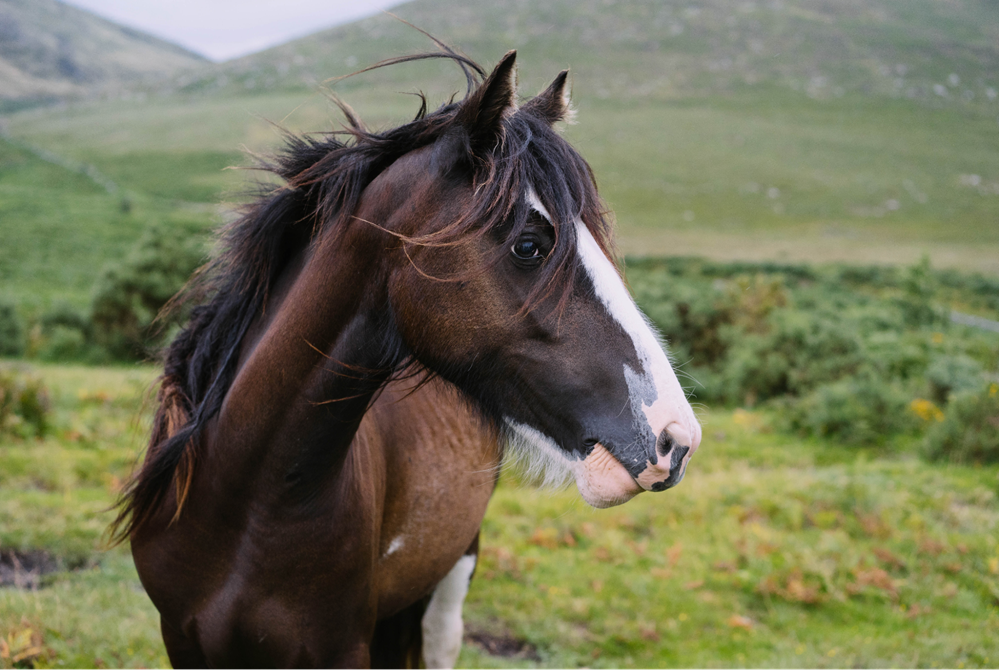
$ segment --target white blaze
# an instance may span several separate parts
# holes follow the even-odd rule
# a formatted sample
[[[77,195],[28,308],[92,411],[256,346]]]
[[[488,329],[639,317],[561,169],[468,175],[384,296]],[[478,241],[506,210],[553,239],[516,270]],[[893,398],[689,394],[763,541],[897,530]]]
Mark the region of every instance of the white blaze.
[[[699,426],[665,352],[665,347],[646,318],[638,308],[624,284],[618,271],[604,253],[585,224],[579,218],[575,222],[578,254],[600,300],[611,317],[617,321],[633,341],[642,369],[633,371],[625,363],[624,373],[632,398],[633,408],[643,412],[652,432],[656,436],[671,423],[678,423],[694,442],[699,442]],[[551,217],[532,189],[527,194],[529,204],[550,222]],[[652,394],[646,392],[654,389],[655,399],[650,406],[643,399]]]

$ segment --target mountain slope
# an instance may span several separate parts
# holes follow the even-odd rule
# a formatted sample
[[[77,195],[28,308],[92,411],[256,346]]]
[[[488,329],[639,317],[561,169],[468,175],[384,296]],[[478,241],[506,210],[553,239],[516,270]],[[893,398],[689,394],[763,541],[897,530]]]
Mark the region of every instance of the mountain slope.
[[[639,0],[555,0],[543,3],[509,0],[470,4],[456,0],[416,0],[395,8],[398,15],[489,65],[510,48],[519,48],[526,91],[537,89],[562,68],[571,66],[583,97],[639,99],[672,99],[689,95],[711,95],[771,84],[823,99],[851,93],[999,107],[999,6],[986,0],[694,0],[651,2]],[[434,48],[427,38],[389,16],[382,15],[334,28],[225,64],[182,82],[188,90],[257,90],[305,87],[395,55]],[[425,82],[429,73],[442,80],[442,69],[431,64],[418,72],[405,68],[383,75],[389,79]],[[453,70],[446,70],[446,81],[453,87]]]
[[[36,102],[117,89],[150,78],[159,78],[208,63],[205,59],[180,47],[138,31],[114,24],[84,10],[53,0],[0,0],[0,110],[29,105]]]

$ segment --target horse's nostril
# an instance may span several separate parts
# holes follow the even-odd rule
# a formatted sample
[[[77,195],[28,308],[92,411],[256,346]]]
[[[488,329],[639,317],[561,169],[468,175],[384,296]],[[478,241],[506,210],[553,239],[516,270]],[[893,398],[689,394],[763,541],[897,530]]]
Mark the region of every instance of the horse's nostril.
[[[656,451],[659,456],[666,456],[677,444],[673,436],[669,433],[667,429],[664,429],[658,437]]]
[[[670,466],[671,477],[682,463],[684,458],[689,451],[689,447],[685,446],[676,445],[671,453]]]

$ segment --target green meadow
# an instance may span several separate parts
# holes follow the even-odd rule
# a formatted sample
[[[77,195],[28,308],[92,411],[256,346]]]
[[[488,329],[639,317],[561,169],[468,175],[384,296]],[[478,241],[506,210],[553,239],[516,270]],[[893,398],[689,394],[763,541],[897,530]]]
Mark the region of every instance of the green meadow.
[[[814,100],[781,89],[675,101],[640,101],[627,106],[580,95],[578,122],[565,131],[593,166],[603,194],[618,221],[620,251],[640,255],[699,255],[714,259],[832,261],[891,264],[912,263],[927,254],[934,265],[999,274],[999,123],[996,116],[952,108],[930,108],[899,101],[852,99]],[[149,224],[178,217],[203,221],[205,229],[219,223],[259,173],[225,168],[253,166],[256,155],[275,151],[282,143],[278,124],[299,132],[332,130],[337,116],[321,95],[302,92],[201,100],[166,99],[158,104],[81,105],[60,112],[38,111],[12,117],[8,128],[19,142],[92,166],[119,186],[115,193],[8,143],[0,144],[0,212],[9,243],[0,254],[4,292],[28,302],[66,291],[66,299],[81,303],[102,266],[117,257]],[[417,108],[410,95],[355,90],[346,98],[374,128],[405,121]]]
[[[509,48],[517,48],[524,97],[536,92],[564,67],[571,67],[577,122],[562,129],[591,165],[617,225],[617,242],[638,300],[671,341],[682,379],[695,391],[706,437],[680,487],[609,510],[589,510],[574,491],[540,490],[506,470],[485,519],[479,565],[466,605],[462,667],[998,667],[999,655],[999,441],[996,437],[999,334],[949,323],[950,309],[999,322],[999,55],[994,8],[972,0],[913,0],[647,3],[624,0],[489,4],[473,11],[450,0],[414,0],[398,13],[490,66]],[[382,15],[104,99],[30,108],[8,106],[0,117],[0,353],[16,319],[23,358],[0,361],[0,577],[16,557],[22,583],[0,586],[0,667],[156,667],[168,665],[154,612],[125,548],[104,545],[112,504],[146,444],[156,369],[148,363],[87,366],[82,361],[113,361],[94,328],[95,299],[115,271],[128,283],[157,248],[212,249],[211,231],[227,220],[266,173],[246,169],[281,146],[283,134],[338,130],[340,116],[322,92],[323,82],[378,60],[431,47],[423,35]],[[408,121],[417,110],[416,91],[427,91],[432,108],[465,88],[457,67],[425,62],[355,77],[332,86],[374,130]],[[12,405],[11,390],[30,389],[37,412]],[[141,336],[152,315],[147,304],[132,330]]]
[[[824,442],[789,436],[773,430],[771,412],[738,410],[707,410],[702,416],[706,437],[683,484],[668,493],[642,495],[623,507],[598,512],[585,506],[574,491],[539,490],[505,472],[483,525],[482,553],[465,609],[466,641],[459,663],[462,667],[896,667],[994,667],[999,660],[998,466],[929,464],[903,451],[835,448]],[[0,588],[0,667],[153,667],[167,665],[155,611],[144,594],[125,548],[106,549],[102,540],[114,498],[140,450],[149,419],[148,387],[156,373],[152,368],[94,368],[38,364],[29,370],[47,387],[52,406],[51,428],[44,439],[0,437],[0,550],[42,551],[56,570],[44,576],[36,590]]]

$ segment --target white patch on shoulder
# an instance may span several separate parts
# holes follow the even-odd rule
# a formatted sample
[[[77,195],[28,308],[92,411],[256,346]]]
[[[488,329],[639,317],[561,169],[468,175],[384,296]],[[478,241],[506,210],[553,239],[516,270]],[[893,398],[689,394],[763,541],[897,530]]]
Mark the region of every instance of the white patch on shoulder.
[[[403,534],[393,539],[390,543],[388,547],[383,555],[383,558],[391,555],[396,552],[404,546],[405,540]]]
[[[462,609],[476,561],[476,555],[465,555],[460,559],[435,589],[422,620],[423,646],[423,659],[426,668],[453,668],[460,653],[463,635]]]
[[[503,420],[511,430],[507,431],[509,462],[522,471],[527,479],[538,483],[543,486],[559,487],[567,485],[573,479],[573,467],[569,457],[557,444],[553,439],[531,426],[515,421],[508,417]]]

